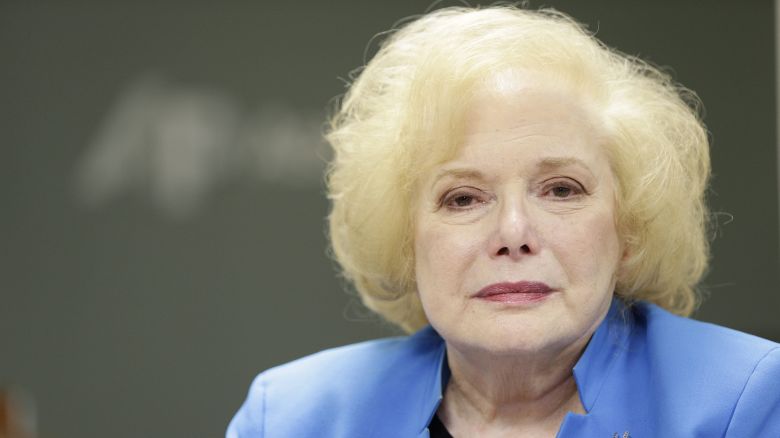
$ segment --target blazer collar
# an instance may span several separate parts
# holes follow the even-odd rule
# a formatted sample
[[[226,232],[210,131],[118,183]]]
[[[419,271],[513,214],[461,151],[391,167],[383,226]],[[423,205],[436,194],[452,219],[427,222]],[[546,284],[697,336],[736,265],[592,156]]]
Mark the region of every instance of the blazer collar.
[[[406,393],[404,397],[410,402],[405,404],[412,409],[408,412],[413,423],[407,423],[415,428],[418,437],[425,438],[429,436],[428,425],[435,414],[443,398],[444,389],[449,379],[450,372],[446,362],[446,350],[444,341],[440,336],[430,325],[412,335],[410,339],[413,351],[417,351],[410,356],[423,359],[412,363],[415,384],[405,389]]]
[[[587,413],[591,411],[597,400],[602,387],[618,361],[614,360],[626,351],[629,340],[629,335],[633,321],[631,313],[623,302],[617,298],[613,298],[610,308],[606,316],[592,336],[585,350],[575,366],[573,372],[580,398]]]

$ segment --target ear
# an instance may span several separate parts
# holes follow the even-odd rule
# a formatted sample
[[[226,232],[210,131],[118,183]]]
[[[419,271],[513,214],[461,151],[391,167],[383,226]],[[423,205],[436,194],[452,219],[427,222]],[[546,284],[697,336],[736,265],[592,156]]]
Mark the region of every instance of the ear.
[[[615,274],[616,279],[618,283],[623,279],[626,273],[626,265],[633,253],[632,253],[627,245],[621,243],[621,254]]]

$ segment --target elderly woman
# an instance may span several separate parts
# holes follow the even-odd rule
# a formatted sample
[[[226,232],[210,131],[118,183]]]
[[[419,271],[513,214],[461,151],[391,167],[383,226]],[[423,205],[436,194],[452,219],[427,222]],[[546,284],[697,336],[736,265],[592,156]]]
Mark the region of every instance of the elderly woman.
[[[777,343],[685,318],[697,304],[696,286],[708,264],[707,211],[703,198],[709,175],[708,136],[695,110],[696,98],[650,65],[610,50],[567,16],[553,11],[529,11],[506,6],[483,9],[451,8],[429,13],[395,32],[353,83],[332,123],[328,138],[336,153],[328,176],[331,204],[330,235],[335,256],[369,308],[413,334],[409,337],[369,342],[322,352],[260,374],[228,429],[228,437],[496,437],[780,437],[780,347]]]

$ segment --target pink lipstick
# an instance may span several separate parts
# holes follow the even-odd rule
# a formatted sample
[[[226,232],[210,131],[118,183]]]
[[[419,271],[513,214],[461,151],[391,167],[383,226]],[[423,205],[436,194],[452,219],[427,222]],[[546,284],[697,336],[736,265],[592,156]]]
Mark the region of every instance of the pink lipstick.
[[[473,297],[488,301],[498,302],[511,304],[515,303],[519,304],[537,302],[543,300],[554,291],[549,286],[541,282],[519,281],[521,282],[505,282],[488,285],[476,293]]]

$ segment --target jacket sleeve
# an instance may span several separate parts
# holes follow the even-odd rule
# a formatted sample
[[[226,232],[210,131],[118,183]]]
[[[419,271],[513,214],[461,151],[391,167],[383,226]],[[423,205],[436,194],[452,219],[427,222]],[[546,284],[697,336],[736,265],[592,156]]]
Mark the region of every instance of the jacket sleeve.
[[[246,400],[233,418],[228,427],[226,434],[226,438],[260,438],[264,437],[265,402],[266,388],[266,384],[263,374],[260,374],[254,381],[251,386]]]
[[[748,379],[736,404],[728,427],[725,436],[734,438],[741,437],[780,437],[780,346],[768,352],[757,364],[754,370]]]

